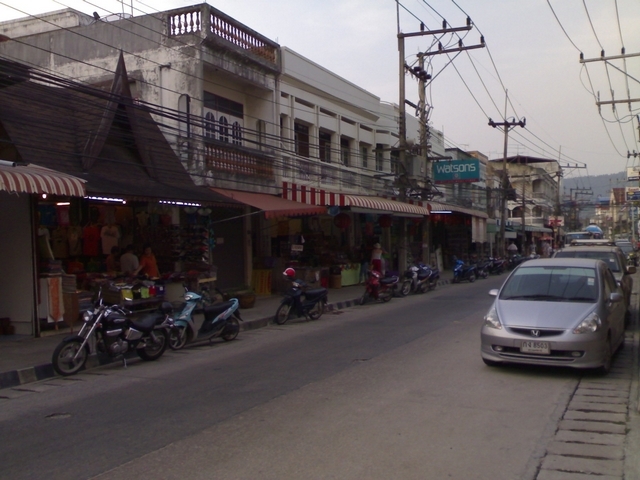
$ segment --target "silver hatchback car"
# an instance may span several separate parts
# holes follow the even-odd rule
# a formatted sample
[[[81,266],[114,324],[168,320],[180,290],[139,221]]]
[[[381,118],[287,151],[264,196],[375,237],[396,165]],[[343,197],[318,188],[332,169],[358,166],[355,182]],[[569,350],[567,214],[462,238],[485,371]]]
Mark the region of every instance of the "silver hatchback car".
[[[621,289],[607,265],[602,260],[574,258],[531,259],[517,267],[506,280],[501,289],[489,291],[496,298],[489,312],[485,315],[481,331],[481,355],[484,362],[491,366],[507,363],[514,363],[596,369],[603,373],[609,373],[613,355],[624,342],[624,332],[625,306]]]

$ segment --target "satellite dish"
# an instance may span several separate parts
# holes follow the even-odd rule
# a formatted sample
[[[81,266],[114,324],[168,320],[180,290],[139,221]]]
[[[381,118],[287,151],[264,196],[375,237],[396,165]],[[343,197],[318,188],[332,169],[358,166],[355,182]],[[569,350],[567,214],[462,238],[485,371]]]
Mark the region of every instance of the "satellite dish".
[[[331,206],[327,208],[327,214],[333,217],[337,216],[340,212],[340,207],[338,206]]]

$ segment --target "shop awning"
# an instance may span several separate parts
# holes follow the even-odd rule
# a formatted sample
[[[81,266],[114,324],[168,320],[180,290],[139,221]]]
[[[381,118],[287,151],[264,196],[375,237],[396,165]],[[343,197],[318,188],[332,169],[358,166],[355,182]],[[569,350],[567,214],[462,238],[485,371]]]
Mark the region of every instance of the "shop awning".
[[[0,190],[14,193],[47,194],[65,196],[74,196],[81,197],[86,196],[85,181],[76,177],[32,164],[21,165],[3,161],[0,165]]]
[[[428,204],[432,213],[439,211],[448,211],[458,213],[462,213],[476,217],[481,218],[488,218],[488,214],[486,212],[482,211],[459,206],[458,205],[441,203],[437,202],[433,202],[429,201]]]
[[[254,207],[264,212],[266,218],[273,218],[283,216],[314,215],[326,213],[326,207],[306,204],[285,199],[267,194],[239,191],[216,188],[211,188],[211,190],[226,197],[247,205]]]
[[[318,188],[295,184],[293,183],[283,182],[283,198],[311,205],[331,206],[350,207],[352,211],[356,211],[364,213],[394,214],[401,216],[424,216],[429,215],[428,209],[420,202],[409,201],[405,202],[380,197],[353,195],[337,192],[333,192]]]
[[[352,210],[360,208],[375,213],[389,213],[403,216],[403,214],[425,216],[429,214],[428,209],[421,206],[383,198],[379,197],[349,195],[345,195],[346,205],[351,207]]]

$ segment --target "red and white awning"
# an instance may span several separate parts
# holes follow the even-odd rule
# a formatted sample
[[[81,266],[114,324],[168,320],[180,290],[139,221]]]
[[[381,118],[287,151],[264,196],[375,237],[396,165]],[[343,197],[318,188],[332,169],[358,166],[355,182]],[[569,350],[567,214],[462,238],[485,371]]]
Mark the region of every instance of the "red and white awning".
[[[66,174],[32,164],[24,165],[14,165],[8,162],[4,162],[0,164],[0,190],[12,193],[47,194],[65,196],[72,196],[81,197],[86,196],[85,181],[79,178]]]
[[[393,214],[401,216],[424,216],[429,215],[428,208],[420,202],[401,202],[393,199],[371,196],[363,196],[332,192],[317,188],[287,182],[283,182],[283,198],[312,205],[316,205],[349,207],[353,210],[358,210],[364,212]]]
[[[326,208],[321,206],[316,206],[309,204],[288,200],[272,195],[261,193],[257,193],[216,188],[211,187],[211,190],[224,196],[239,202],[256,208],[265,212],[265,218],[275,218],[285,216],[314,215],[321,214],[326,212]]]

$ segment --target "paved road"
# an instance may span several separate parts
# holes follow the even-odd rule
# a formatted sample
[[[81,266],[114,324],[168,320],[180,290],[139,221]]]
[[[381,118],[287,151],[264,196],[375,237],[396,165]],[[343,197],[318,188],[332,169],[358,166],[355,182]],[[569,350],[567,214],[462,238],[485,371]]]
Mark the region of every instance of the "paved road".
[[[156,363],[135,363],[125,370],[116,364],[68,379],[54,379],[12,391],[13,398],[0,401],[0,438],[6,439],[0,452],[0,478],[138,478],[295,479],[300,478],[383,479],[569,479],[567,463],[581,458],[610,463],[620,470],[607,470],[610,478],[620,478],[625,467],[623,446],[611,443],[610,458],[584,455],[589,443],[573,436],[588,429],[573,427],[595,420],[581,417],[594,411],[593,405],[585,407],[585,401],[625,408],[631,386],[632,347],[617,359],[618,372],[606,379],[561,369],[485,367],[479,357],[479,330],[481,319],[492,300],[485,292],[501,283],[503,277],[444,287],[426,295],[394,300],[388,304],[360,306],[319,320],[244,332],[237,342],[171,353]],[[626,413],[602,411],[596,422],[621,426]],[[618,432],[595,432],[592,442],[617,441]]]

